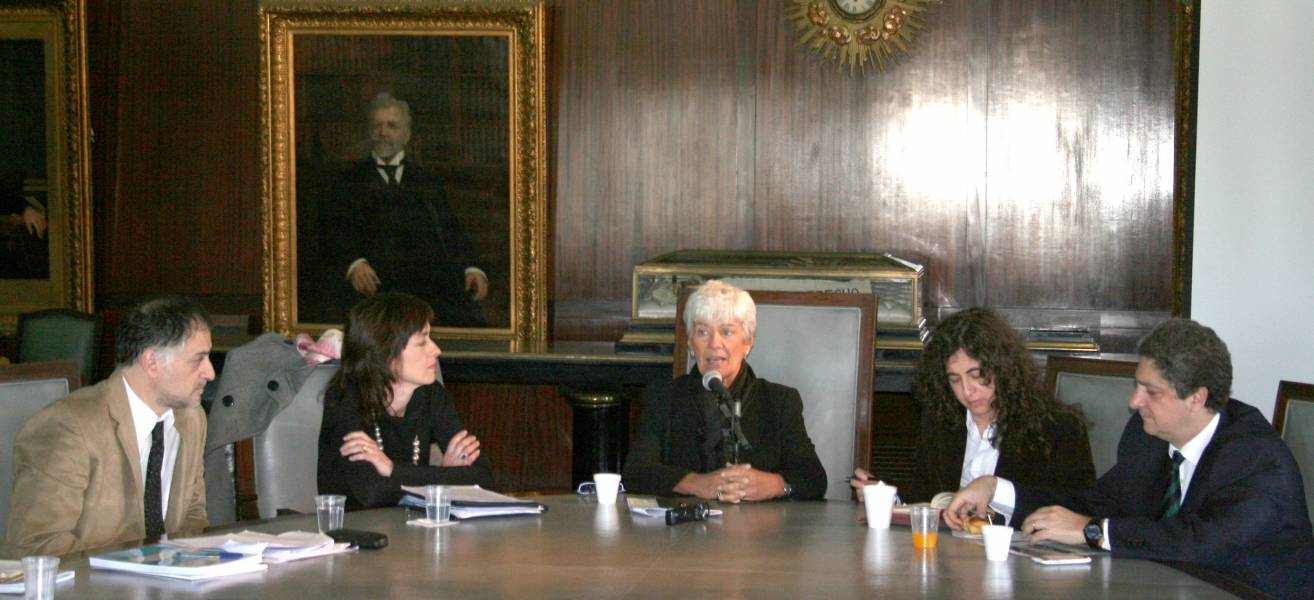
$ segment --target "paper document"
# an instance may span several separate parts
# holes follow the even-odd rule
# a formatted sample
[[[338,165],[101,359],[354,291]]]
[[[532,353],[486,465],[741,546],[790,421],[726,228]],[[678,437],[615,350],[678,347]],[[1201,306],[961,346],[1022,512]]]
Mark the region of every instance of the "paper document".
[[[167,541],[169,545],[193,549],[218,548],[225,551],[243,554],[261,554],[264,563],[274,564],[315,557],[349,552],[353,551],[349,543],[336,543],[327,535],[315,532],[295,531],[273,534],[246,530],[241,532]]]
[[[484,489],[477,485],[462,485],[458,486],[443,486],[451,498],[451,517],[458,520],[500,516],[523,515],[536,515],[546,511],[546,507],[534,502],[526,501]],[[424,486],[401,486],[406,495],[401,501],[400,505],[424,508]]]

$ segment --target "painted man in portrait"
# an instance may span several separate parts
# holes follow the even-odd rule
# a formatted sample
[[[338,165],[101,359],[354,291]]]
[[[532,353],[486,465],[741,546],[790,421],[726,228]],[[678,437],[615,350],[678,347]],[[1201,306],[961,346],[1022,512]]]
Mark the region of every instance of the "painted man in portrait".
[[[409,105],[386,92],[378,94],[370,105],[368,119],[371,155],[353,165],[338,178],[330,203],[322,208],[332,226],[323,229],[329,237],[321,245],[333,259],[332,271],[345,279],[345,307],[379,291],[401,291],[420,297],[435,307],[435,325],[449,327],[486,327],[477,302],[488,296],[488,277],[475,263],[475,247],[449,205],[441,178],[406,157],[406,149],[411,137],[411,115]]]
[[[46,150],[47,131],[44,54],[43,41],[34,39],[0,40],[0,279],[48,279],[50,275],[48,232],[48,218],[43,191],[25,190],[25,181],[44,188],[47,177]]]

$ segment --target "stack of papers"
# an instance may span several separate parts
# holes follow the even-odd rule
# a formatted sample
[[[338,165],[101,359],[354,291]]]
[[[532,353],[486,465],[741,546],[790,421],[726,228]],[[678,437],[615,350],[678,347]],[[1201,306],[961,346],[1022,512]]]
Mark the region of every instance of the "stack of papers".
[[[477,485],[443,486],[451,498],[451,517],[458,520],[511,515],[537,515],[545,511],[546,507],[534,502],[525,501],[509,496],[486,490]],[[406,495],[399,504],[424,509],[424,486],[401,486]]]
[[[131,572],[161,577],[193,581],[266,570],[267,566],[261,562],[261,554],[243,554],[225,551],[218,548],[192,549],[162,544],[148,546],[98,555],[91,557],[90,562],[92,568]]]
[[[246,530],[241,532],[168,541],[169,545],[192,549],[216,548],[232,553],[261,555],[263,563],[274,564],[327,555],[351,552],[351,543],[335,543],[333,539],[327,535],[315,532],[291,531],[276,535]]]

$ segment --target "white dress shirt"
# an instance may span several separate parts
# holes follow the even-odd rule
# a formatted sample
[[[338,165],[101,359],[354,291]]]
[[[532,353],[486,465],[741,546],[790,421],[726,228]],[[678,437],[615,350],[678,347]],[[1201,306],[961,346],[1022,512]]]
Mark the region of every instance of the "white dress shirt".
[[[990,442],[995,436],[996,427],[993,421],[981,432],[973,420],[970,411],[967,411],[966,422],[966,443],[959,485],[960,489],[978,477],[994,474],[1001,452]]]
[[[142,477],[142,492],[143,496],[152,441],[151,435],[156,423],[162,421],[164,433],[164,450],[161,470],[162,518],[167,518],[172,477],[180,443],[180,435],[174,425],[174,414],[171,408],[162,415],[158,415],[144,402],[124,379],[125,386],[134,423]]]

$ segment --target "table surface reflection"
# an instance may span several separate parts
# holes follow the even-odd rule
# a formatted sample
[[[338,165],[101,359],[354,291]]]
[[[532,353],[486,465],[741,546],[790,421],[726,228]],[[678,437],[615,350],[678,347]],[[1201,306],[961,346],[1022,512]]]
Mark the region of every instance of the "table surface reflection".
[[[591,498],[552,496],[539,498],[550,510],[538,517],[513,517],[463,522],[436,530],[406,526],[407,510],[396,508],[347,513],[346,527],[384,532],[391,538],[388,548],[269,566],[268,572],[190,583],[91,569],[85,558],[67,558],[61,569],[76,569],[76,581],[59,585],[56,598],[436,598],[680,598],[716,596],[734,598],[1055,598],[1063,600],[1116,597],[1231,598],[1227,592],[1169,567],[1146,561],[1095,557],[1090,565],[1046,567],[1013,555],[1007,562],[989,563],[979,543],[941,534],[938,548],[928,552],[913,551],[909,529],[871,530],[856,523],[862,506],[844,502],[808,502],[726,506],[724,516],[706,522],[666,526],[663,520],[629,514],[623,504],[600,506]],[[253,525],[249,528],[270,532],[315,529],[314,515],[286,517]]]

